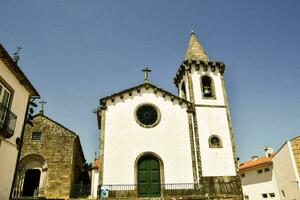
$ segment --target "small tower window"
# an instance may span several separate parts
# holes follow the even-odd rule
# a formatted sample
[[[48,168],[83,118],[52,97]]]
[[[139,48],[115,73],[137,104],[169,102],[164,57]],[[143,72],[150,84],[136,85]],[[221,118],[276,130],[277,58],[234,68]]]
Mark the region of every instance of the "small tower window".
[[[41,140],[41,132],[32,132],[32,135],[31,140]]]
[[[181,85],[181,88],[182,98],[186,99],[186,93],[185,82],[183,81]]]
[[[218,136],[214,135],[210,137],[209,140],[209,147],[212,148],[222,148],[222,144],[221,140]]]
[[[202,85],[202,89],[203,97],[210,98],[214,97],[213,89],[213,85],[212,80],[209,76],[203,76],[201,80]]]

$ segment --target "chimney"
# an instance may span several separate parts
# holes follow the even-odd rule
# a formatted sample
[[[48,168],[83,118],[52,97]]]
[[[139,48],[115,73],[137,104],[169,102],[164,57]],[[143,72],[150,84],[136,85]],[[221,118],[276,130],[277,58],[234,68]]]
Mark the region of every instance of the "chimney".
[[[265,152],[265,156],[268,158],[270,158],[274,152],[274,150],[270,147],[265,146],[264,150]]]
[[[255,155],[251,157],[251,160],[254,161],[258,159],[258,156]]]

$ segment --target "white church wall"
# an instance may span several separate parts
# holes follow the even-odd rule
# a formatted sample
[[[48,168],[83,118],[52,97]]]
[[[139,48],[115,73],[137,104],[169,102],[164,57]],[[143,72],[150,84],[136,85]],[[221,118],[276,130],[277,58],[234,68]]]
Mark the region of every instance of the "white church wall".
[[[233,156],[232,147],[229,130],[226,112],[226,108],[196,107],[197,117],[197,121],[199,129],[199,137],[200,149],[202,164],[202,170],[203,176],[235,176],[236,174]],[[209,137],[212,135],[216,135],[220,137],[222,142],[222,148],[209,148]]]
[[[186,109],[184,104],[180,105],[174,102],[171,102],[167,96],[164,98],[157,94],[151,93],[149,88],[149,92],[143,90],[138,95],[112,105],[107,105],[105,130],[104,155],[104,161],[103,184],[132,184],[136,183],[135,176],[135,162],[138,156],[145,152],[152,152],[160,156],[163,162],[164,168],[164,179],[165,183],[193,183],[193,178],[191,152],[188,123]],[[161,119],[159,124],[152,128],[143,128],[136,122],[134,112],[137,106],[143,103],[151,103],[158,107],[161,114]]]
[[[13,89],[12,93],[10,110],[16,115],[17,115],[17,119],[14,133],[12,137],[8,139],[0,138],[1,142],[0,147],[0,164],[1,162],[0,169],[0,200],[4,199],[8,199],[13,179],[15,167],[17,159],[17,154],[18,152],[16,144],[16,139],[21,135],[27,104],[29,96],[29,92],[25,88],[9,69],[6,66],[0,58],[0,82],[4,81]]]

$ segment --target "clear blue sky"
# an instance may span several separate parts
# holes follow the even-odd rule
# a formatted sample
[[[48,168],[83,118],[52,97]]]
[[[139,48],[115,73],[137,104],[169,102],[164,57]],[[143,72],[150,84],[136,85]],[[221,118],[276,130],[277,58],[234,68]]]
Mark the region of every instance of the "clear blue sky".
[[[79,134],[87,161],[93,160],[94,151],[98,152],[99,132],[95,114],[91,111],[99,105],[99,98],[138,84],[143,81],[142,67],[147,64],[152,70],[150,82],[176,94],[173,78],[183,58],[188,40],[190,31],[194,30],[209,56],[210,60],[222,60],[226,65],[225,77],[238,153],[242,161],[255,154],[262,154],[265,145],[272,146],[276,150],[287,140],[300,134],[300,22],[300,1],[284,1],[266,0],[246,1],[157,1],[142,0],[130,1],[80,1],[68,0],[34,1],[0,0],[0,41],[12,55],[17,46],[22,46],[20,66],[44,99],[47,101],[45,114]]]

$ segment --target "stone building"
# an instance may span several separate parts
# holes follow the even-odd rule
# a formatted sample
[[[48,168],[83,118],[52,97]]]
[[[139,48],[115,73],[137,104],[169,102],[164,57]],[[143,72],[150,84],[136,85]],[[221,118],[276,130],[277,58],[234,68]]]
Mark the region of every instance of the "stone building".
[[[16,53],[13,60],[3,46],[0,43],[0,200],[8,200],[9,198],[13,183],[14,174],[16,166],[19,150],[19,146],[22,135],[22,131],[26,118],[26,114],[31,97],[38,97],[39,95],[35,88],[33,86],[17,64],[18,54]]]
[[[33,121],[34,126],[26,125],[18,168],[18,172],[14,189],[14,197],[23,196],[35,196],[51,198],[63,198],[68,199],[72,194],[73,186],[82,180],[82,172],[85,160],[78,135],[62,125],[46,116],[40,113],[34,116]]]
[[[240,179],[237,173],[238,166],[230,116],[224,81],[224,73],[225,67],[224,63],[210,60],[193,32],[190,36],[188,47],[184,58],[174,78],[174,83],[178,90],[178,94],[173,94],[151,83],[148,76],[150,71],[147,67],[144,71],[144,82],[138,85],[107,96],[100,99],[100,108],[97,113],[100,132],[100,150],[99,185],[108,192],[102,195],[114,196],[118,197],[123,196],[134,198],[139,197],[159,197],[178,196],[178,198],[217,199],[233,199],[238,200],[242,199],[242,193]]]
[[[281,200],[300,200],[300,136],[292,139],[285,142],[275,154],[272,149],[266,149],[266,155],[259,157],[253,156],[251,160],[244,162],[240,164],[240,171],[239,171],[241,178],[244,196],[244,200],[262,200],[266,199]]]

